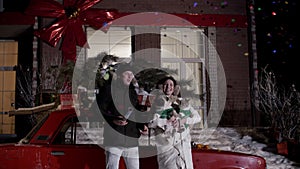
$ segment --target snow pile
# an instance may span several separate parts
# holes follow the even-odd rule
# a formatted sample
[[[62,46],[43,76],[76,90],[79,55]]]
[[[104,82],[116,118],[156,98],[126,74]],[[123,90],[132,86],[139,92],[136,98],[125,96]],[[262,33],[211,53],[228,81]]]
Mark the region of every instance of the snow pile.
[[[217,128],[214,129],[197,130],[193,135],[194,140],[197,140],[197,143],[208,145],[214,149],[224,150],[228,151],[239,152],[256,155],[263,157],[267,163],[267,169],[295,169],[300,168],[295,166],[295,162],[289,160],[284,156],[268,151],[266,151],[267,145],[253,140],[251,136],[247,135],[247,133],[240,134],[236,129],[232,128]]]

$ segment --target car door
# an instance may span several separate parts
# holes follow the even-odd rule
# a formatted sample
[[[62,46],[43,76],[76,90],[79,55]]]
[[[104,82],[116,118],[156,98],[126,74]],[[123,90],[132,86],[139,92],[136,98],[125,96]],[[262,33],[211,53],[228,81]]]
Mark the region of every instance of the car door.
[[[66,169],[70,168],[75,169],[96,169],[105,168],[105,156],[104,151],[99,145],[95,143],[90,139],[88,134],[86,133],[86,129],[79,123],[76,117],[72,117],[64,123],[59,131],[56,135],[49,147],[50,155],[49,160],[49,164],[50,168],[61,168]]]

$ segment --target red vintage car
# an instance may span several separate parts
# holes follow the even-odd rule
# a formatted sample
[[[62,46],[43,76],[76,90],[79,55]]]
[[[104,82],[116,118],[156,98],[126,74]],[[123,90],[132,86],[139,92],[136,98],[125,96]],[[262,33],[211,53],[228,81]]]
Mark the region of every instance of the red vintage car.
[[[88,138],[83,138],[89,134],[81,134],[86,130],[82,130],[82,123],[80,123],[74,109],[68,109],[64,110],[57,110],[46,113],[45,117],[34,127],[28,135],[17,143],[0,144],[0,168],[3,169],[84,169],[98,169],[105,168],[105,155],[102,147]],[[193,148],[193,160],[195,169],[266,169],[266,163],[265,159],[259,156],[227,151],[223,151],[211,149],[205,149]],[[141,158],[140,161],[141,169],[153,169],[158,168],[156,158],[156,156],[148,156],[150,157]],[[155,146],[145,146],[140,148],[141,151],[155,151]],[[123,160],[121,160],[120,169],[126,169]],[[78,135],[81,131],[80,140]]]

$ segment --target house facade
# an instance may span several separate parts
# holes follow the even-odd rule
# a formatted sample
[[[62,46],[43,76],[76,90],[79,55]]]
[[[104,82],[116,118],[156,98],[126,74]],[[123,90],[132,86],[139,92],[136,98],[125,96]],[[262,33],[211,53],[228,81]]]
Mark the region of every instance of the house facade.
[[[76,67],[84,66],[86,61],[90,58],[96,57],[100,52],[106,52],[137,63],[145,61],[150,62],[157,68],[177,69],[176,79],[190,81],[191,85],[187,87],[203,98],[191,102],[204,119],[200,127],[209,127],[221,125],[228,126],[251,126],[257,117],[253,113],[251,106],[251,89],[253,69],[253,62],[252,49],[250,44],[249,5],[246,1],[238,1],[234,0],[224,1],[216,0],[199,2],[188,0],[183,1],[165,0],[142,1],[134,0],[128,1],[104,0],[91,7],[97,9],[112,9],[118,12],[116,19],[111,22],[107,30],[96,29],[89,25],[84,25],[83,29],[87,40],[88,48],[76,46]],[[31,90],[32,102],[36,104],[42,104],[48,102],[47,97],[56,91],[55,85],[57,74],[48,70],[63,66],[63,54],[60,47],[61,43],[54,47],[33,35],[33,30],[41,29],[53,24],[54,19],[26,15],[18,11],[24,17],[29,18],[27,23],[22,24],[26,27],[20,30],[22,34],[14,34],[9,37],[1,35],[2,42],[13,41],[18,44],[17,56],[18,60],[14,65],[18,67],[27,67],[32,74],[28,84]],[[25,125],[21,117],[16,117],[16,130],[20,130]],[[16,82],[16,88],[15,102],[23,100]],[[5,28],[9,23],[1,18],[1,30]],[[6,89],[2,88],[2,100],[7,100],[5,93]],[[6,103],[2,102],[2,112],[9,112],[4,108]],[[20,104],[9,108],[14,109],[23,106]],[[20,25],[19,21],[14,21],[12,25]],[[1,82],[5,84],[6,78],[1,78]],[[20,45],[27,48],[27,50],[21,49]],[[5,9],[0,15],[6,14]],[[17,14],[13,14],[9,17],[13,17]],[[33,104],[24,106],[32,106]],[[2,127],[4,123],[2,119]]]

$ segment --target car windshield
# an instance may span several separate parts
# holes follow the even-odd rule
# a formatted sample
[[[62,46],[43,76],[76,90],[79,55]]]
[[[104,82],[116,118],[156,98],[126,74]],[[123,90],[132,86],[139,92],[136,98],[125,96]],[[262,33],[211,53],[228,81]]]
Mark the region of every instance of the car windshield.
[[[34,135],[40,128],[42,126],[49,116],[49,113],[46,113],[44,117],[39,121],[38,122],[33,128],[24,138],[19,141],[19,143],[28,144],[31,139]]]

